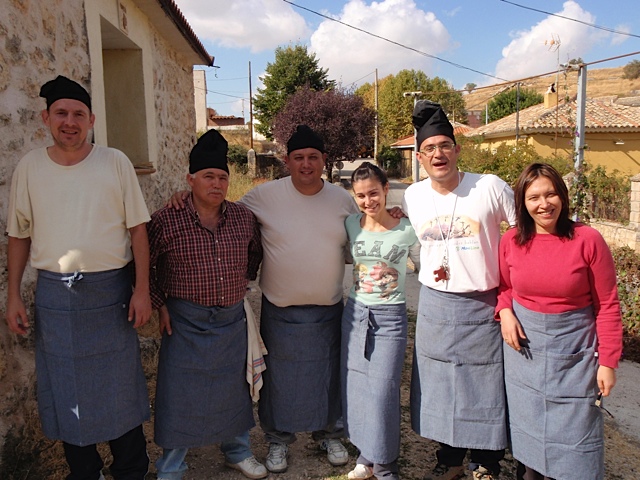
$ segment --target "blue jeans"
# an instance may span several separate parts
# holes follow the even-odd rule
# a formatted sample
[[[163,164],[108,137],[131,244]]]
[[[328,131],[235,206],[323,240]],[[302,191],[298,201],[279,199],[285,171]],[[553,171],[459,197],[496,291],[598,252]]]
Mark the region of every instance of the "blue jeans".
[[[188,467],[184,460],[189,448],[180,448],[178,449],[163,449],[163,455],[156,462],[157,476],[159,480],[181,480]],[[243,434],[239,435],[232,440],[221,443],[220,448],[225,458],[226,462],[233,464],[239,463],[253,455],[250,448],[249,432],[248,430]]]

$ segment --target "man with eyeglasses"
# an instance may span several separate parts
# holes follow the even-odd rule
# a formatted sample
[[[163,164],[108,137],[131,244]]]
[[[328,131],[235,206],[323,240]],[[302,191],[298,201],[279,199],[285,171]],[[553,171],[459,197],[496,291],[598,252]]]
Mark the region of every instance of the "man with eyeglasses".
[[[498,249],[501,222],[515,223],[514,197],[511,188],[495,175],[482,175],[459,171],[456,164],[461,148],[456,143],[452,126],[439,104],[422,100],[417,102],[413,114],[413,123],[417,130],[418,157],[429,178],[410,186],[405,193],[403,206],[421,242],[421,268],[419,279],[422,284],[418,309],[411,391],[412,427],[419,435],[440,442],[435,469],[424,480],[452,480],[464,477],[463,463],[467,450],[471,449],[469,466],[476,480],[497,479],[506,444],[506,412],[502,358],[502,340],[499,323],[493,319],[499,280]]]

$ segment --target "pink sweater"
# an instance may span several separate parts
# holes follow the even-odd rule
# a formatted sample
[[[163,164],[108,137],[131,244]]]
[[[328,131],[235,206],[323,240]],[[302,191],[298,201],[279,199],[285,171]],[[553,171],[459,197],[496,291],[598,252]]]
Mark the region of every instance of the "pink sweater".
[[[574,239],[570,240],[547,234],[537,234],[526,247],[519,247],[515,242],[516,229],[508,230],[500,241],[500,270],[501,280],[496,311],[512,307],[512,299],[530,310],[542,313],[561,313],[593,305],[596,322],[600,365],[617,368],[622,350],[622,325],[614,262],[608,246],[600,234],[593,228],[576,223]]]

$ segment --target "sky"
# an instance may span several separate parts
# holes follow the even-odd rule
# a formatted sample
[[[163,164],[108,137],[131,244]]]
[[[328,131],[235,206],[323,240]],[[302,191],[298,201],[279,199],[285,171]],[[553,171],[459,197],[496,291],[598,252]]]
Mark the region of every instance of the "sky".
[[[640,19],[636,0],[568,0],[564,1],[548,0],[378,0],[174,0],[209,53],[215,57],[214,67],[196,67],[206,70],[207,104],[221,115],[234,115],[249,119],[249,63],[251,63],[252,93],[256,94],[268,63],[273,63],[277,46],[303,44],[316,56],[322,68],[328,69],[328,76],[347,88],[374,82],[376,68],[379,78],[407,69],[423,70],[429,77],[441,77],[456,89],[463,89],[468,82],[483,86],[556,71],[558,65],[579,57],[589,63],[640,51]],[[640,53],[632,56],[591,65],[587,69],[617,67],[640,58]],[[580,21],[568,20],[557,15]]]

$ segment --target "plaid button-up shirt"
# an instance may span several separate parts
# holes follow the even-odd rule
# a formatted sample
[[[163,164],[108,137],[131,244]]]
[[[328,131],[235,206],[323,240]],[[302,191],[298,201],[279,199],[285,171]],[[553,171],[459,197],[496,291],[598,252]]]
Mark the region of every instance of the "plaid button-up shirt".
[[[262,255],[260,230],[254,215],[244,205],[225,201],[215,231],[211,232],[202,226],[190,195],[185,202],[185,208],[177,210],[167,206],[154,213],[148,225],[151,273],[150,285],[153,307],[157,309],[164,305],[166,297],[175,297],[206,306],[231,306],[244,298],[248,281],[256,278]]]

